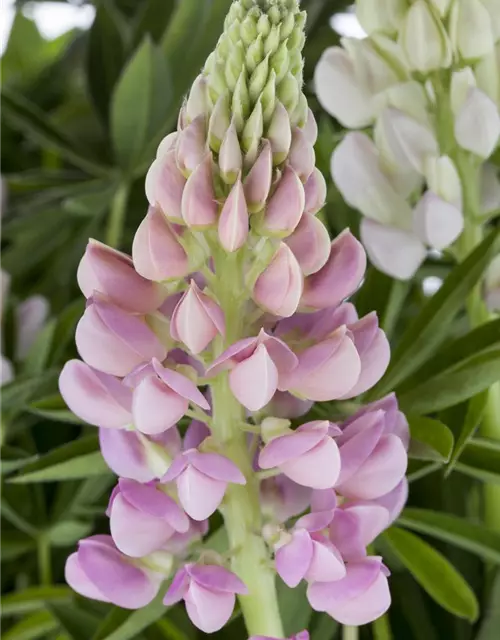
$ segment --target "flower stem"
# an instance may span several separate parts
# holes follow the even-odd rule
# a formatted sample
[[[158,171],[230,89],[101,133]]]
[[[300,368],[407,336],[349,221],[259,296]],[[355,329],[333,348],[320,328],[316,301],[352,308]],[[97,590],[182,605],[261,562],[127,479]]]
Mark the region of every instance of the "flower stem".
[[[124,182],[118,186],[112,202],[110,214],[108,220],[108,224],[106,234],[106,243],[113,248],[118,248],[121,243],[125,221],[126,206],[127,204],[130,188],[128,183]]]
[[[50,585],[52,581],[51,554],[50,541],[47,534],[45,532],[41,532],[37,537],[37,552],[39,572],[39,580],[42,585]]]
[[[261,535],[262,521],[259,499],[259,483],[252,466],[253,456],[247,440],[247,434],[240,425],[245,421],[244,409],[234,397],[229,387],[228,375],[226,371],[214,379],[211,386],[213,410],[212,435],[226,455],[233,460],[244,474],[247,482],[244,486],[229,484],[221,509],[229,541],[229,547],[235,551],[231,559],[232,569],[247,586],[249,595],[238,597],[249,635],[265,635],[283,639],[284,633],[279,610],[274,571],[269,564],[269,552]],[[226,327],[225,345],[219,345],[218,352],[243,336],[245,330],[244,315],[239,297],[242,291],[243,271],[239,256],[215,253],[217,280],[217,298],[225,313]]]
[[[358,627],[356,626],[343,626],[342,629],[342,640],[358,640]]]

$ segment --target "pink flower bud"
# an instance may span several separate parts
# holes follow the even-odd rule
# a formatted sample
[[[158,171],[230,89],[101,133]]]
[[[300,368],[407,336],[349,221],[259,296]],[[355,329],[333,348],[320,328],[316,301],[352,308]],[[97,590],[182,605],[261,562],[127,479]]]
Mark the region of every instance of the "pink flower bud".
[[[164,577],[161,573],[157,573],[130,561],[128,557],[119,552],[112,540],[111,536],[105,535],[95,535],[80,541],[78,551],[70,555],[66,562],[65,571],[65,579],[72,589],[85,597],[106,602],[110,602],[122,608],[129,609],[138,609],[144,607],[152,601],[158,592]]]
[[[158,435],[147,437],[137,431],[131,431],[123,429],[99,429],[99,439],[101,452],[107,464],[116,475],[143,483],[162,477],[168,469],[173,459],[181,450],[181,439],[178,430],[174,427]]]
[[[159,206],[166,217],[176,223],[181,223],[182,219],[181,202],[186,180],[180,171],[177,166],[175,150],[172,150],[154,160],[148,171],[145,182],[146,194],[148,201],[152,207]]]
[[[298,429],[272,439],[261,451],[259,457],[259,466],[263,469],[279,468],[281,472],[296,483],[316,489],[326,489],[334,486],[340,473],[340,455],[336,444],[329,434],[330,423],[326,421],[315,421],[301,425]]]
[[[262,148],[258,157],[248,174],[244,182],[245,195],[249,211],[254,213],[262,210],[266,202],[271,186],[273,172],[272,167],[272,154],[271,145],[268,140],[263,140]]]
[[[354,386],[343,398],[352,398],[363,393],[374,386],[381,378],[387,369],[390,359],[390,346],[385,333],[379,328],[377,314],[373,312],[353,324],[350,324],[348,328],[350,332],[361,361],[361,373],[357,382]]]
[[[207,154],[205,158],[192,173],[187,182],[182,197],[182,216],[186,224],[190,227],[197,229],[205,229],[216,223],[218,210],[213,187],[212,160],[211,155]]]
[[[89,424],[114,429],[119,429],[132,424],[132,395],[129,389],[119,380],[112,376],[99,371],[78,360],[69,360],[63,368],[59,380],[59,389],[66,403],[73,413]]]
[[[347,497],[355,499],[372,500],[384,495],[394,489],[404,476],[407,466],[407,456],[404,444],[400,437],[392,433],[388,433],[384,417],[385,413],[381,410],[377,410],[361,415],[350,421],[337,441],[340,448],[341,462],[341,471],[338,483],[338,491]]]
[[[224,249],[229,252],[234,252],[243,246],[247,240],[249,228],[248,209],[246,204],[244,191],[240,177],[231,190],[231,191],[222,209],[218,225],[218,230],[219,240]]]
[[[290,121],[290,117],[287,110],[281,102],[277,100],[275,110],[269,126],[267,136],[271,144],[274,166],[281,164],[287,158],[291,145],[292,135]]]
[[[354,293],[362,280],[366,269],[366,255],[362,246],[356,239],[349,230],[345,230],[332,242],[329,259],[323,267],[316,273],[306,278],[304,285],[304,291],[301,302],[302,307],[319,309],[331,306],[335,306]]]
[[[132,252],[134,266],[138,273],[148,279],[155,282],[185,277],[189,272],[189,262],[187,254],[179,242],[169,223],[158,208],[152,206],[138,228],[133,241]]]
[[[175,149],[179,135],[177,131],[168,134],[163,138],[158,147],[156,154],[156,159],[164,156],[170,151]]]
[[[326,583],[316,582],[309,585],[307,595],[310,605],[317,611],[326,611],[329,615],[342,624],[356,626],[363,625],[373,621],[385,613],[389,608],[391,600],[387,579],[388,572],[379,557],[369,557],[355,562],[351,562],[346,565],[347,574],[344,578],[334,582]]]
[[[228,184],[233,184],[236,180],[241,171],[242,165],[242,153],[235,124],[233,121],[225,133],[219,153],[219,166],[223,180]]]
[[[294,128],[292,135],[292,140],[288,160],[289,164],[295,171],[303,183],[307,182],[315,167],[315,154],[313,146],[307,139],[305,132],[299,128]]]
[[[413,228],[416,235],[426,244],[437,250],[441,250],[448,247],[456,240],[463,230],[464,220],[461,210],[451,203],[444,200],[431,191],[427,191],[422,195],[413,212]]]
[[[184,175],[189,176],[194,170],[203,160],[207,152],[206,137],[206,123],[204,115],[200,115],[195,118],[184,130],[179,133],[176,146],[176,159],[179,168]]]
[[[192,381],[180,373],[164,367],[154,358],[151,364],[136,370],[126,379],[125,383],[135,386],[132,409],[135,427],[143,433],[155,435],[163,432],[173,427],[184,415],[188,409],[190,402],[205,409],[211,408],[203,395]]]
[[[193,354],[197,354],[204,350],[217,334],[224,335],[225,331],[224,316],[222,311],[215,301],[200,290],[193,279],[189,287],[177,305],[173,313],[171,323],[171,334],[174,340],[183,342]]]
[[[139,317],[130,315],[114,305],[94,297],[77,326],[75,339],[78,351],[85,362],[91,366],[105,373],[122,377],[126,375],[135,367],[154,358],[162,360],[166,357],[166,350],[155,335]]]
[[[229,384],[233,393],[240,403],[251,411],[257,411],[261,409],[271,400],[278,386],[278,382],[297,366],[297,358],[284,342],[261,331],[259,336],[238,341],[217,358],[207,370],[207,375],[212,376],[226,369],[230,369]]]
[[[330,254],[330,238],[327,229],[321,221],[313,216],[309,215],[303,215],[298,225],[292,234],[285,239],[286,244],[290,247],[298,262],[304,275],[308,276],[317,272],[325,265],[329,258]]]
[[[280,179],[274,192],[268,202],[262,223],[257,230],[262,234],[282,237],[286,236],[293,232],[300,220],[304,211],[305,201],[304,188],[297,174],[292,167],[287,166],[284,171]]]
[[[315,117],[311,109],[308,107],[307,119],[303,129],[306,138],[310,145],[314,146],[316,143],[318,135],[318,128]]]
[[[184,600],[189,618],[194,625],[205,633],[212,633],[221,629],[231,617],[235,603],[235,594],[247,594],[248,590],[242,581],[233,573],[218,565],[197,565],[190,562],[177,572],[163,600],[164,604],[168,606]]]
[[[301,396],[316,401],[324,401],[337,399],[345,395],[358,381],[361,371],[361,361],[353,341],[344,326],[336,330],[329,338],[306,349],[299,354],[299,365],[287,375],[283,376],[279,386],[280,390],[287,390],[295,392]]]
[[[154,485],[142,484],[136,481],[121,478],[112,494],[108,508],[108,513],[110,520],[110,529],[113,540],[119,550],[131,557],[139,558],[159,550],[175,532],[187,532],[189,528],[189,519],[173,499]]]
[[[205,116],[209,113],[208,92],[207,82],[204,76],[201,73],[193,82],[185,107],[188,121],[191,122],[195,120],[198,116]]]
[[[252,297],[256,303],[267,311],[277,316],[288,317],[294,314],[297,309],[303,290],[303,278],[299,263],[288,246],[282,243],[269,265],[258,278],[253,289]]]
[[[154,311],[162,302],[164,295],[159,287],[142,277],[135,271],[133,263],[130,257],[95,240],[90,240],[78,268],[77,277],[79,286],[86,298],[91,297],[95,290],[104,295],[112,302],[128,311],[142,313]]]
[[[228,483],[233,483],[242,485],[246,484],[245,478],[236,465],[229,459],[219,454],[213,453],[202,453],[193,448],[179,455],[174,461],[162,480],[163,483],[175,481],[180,503],[188,515],[195,520],[199,521],[204,520],[212,515],[220,504],[224,496]]]
[[[319,169],[315,168],[304,185],[305,197],[305,205],[304,212],[307,214],[314,215],[324,206],[327,194],[327,187],[325,179],[323,175]]]
[[[295,588],[303,578],[310,582],[328,583],[340,580],[346,575],[346,568],[340,554],[333,544],[323,535],[315,530],[318,526],[321,530],[326,527],[331,516],[324,517],[324,514],[312,514],[298,520],[290,535],[290,540],[279,546],[275,554],[276,570],[288,587]],[[311,523],[316,524],[312,531],[307,528]]]

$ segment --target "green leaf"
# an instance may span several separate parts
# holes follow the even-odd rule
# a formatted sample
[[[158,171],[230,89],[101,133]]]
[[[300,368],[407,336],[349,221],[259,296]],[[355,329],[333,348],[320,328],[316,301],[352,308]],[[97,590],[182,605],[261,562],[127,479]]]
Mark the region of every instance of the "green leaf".
[[[495,441],[482,438],[474,438],[466,445],[459,462],[455,464],[455,469],[460,472],[485,482],[500,484],[500,445]]]
[[[475,640],[498,640],[498,630],[500,627],[500,608],[497,606],[500,601],[500,573],[497,573],[489,597],[487,606],[484,612],[483,619],[480,629],[475,638]]]
[[[34,376],[20,376],[10,383],[2,387],[2,410],[5,411],[24,409],[25,405],[34,395],[55,384],[59,372],[55,370],[47,370],[44,372]]]
[[[98,112],[106,123],[108,119],[108,112],[111,95],[125,60],[124,45],[120,28],[120,17],[110,2],[100,2],[91,28],[88,35],[88,44],[86,65],[87,81],[92,100]]]
[[[92,524],[75,520],[68,520],[59,522],[52,526],[48,533],[48,535],[51,545],[57,547],[65,547],[74,545],[79,540],[89,535],[92,531]]]
[[[420,416],[408,415],[411,437],[409,456],[416,459],[431,461],[447,462],[450,458],[453,447],[454,438],[450,429],[440,421]]]
[[[2,633],[2,640],[36,640],[57,629],[59,625],[52,615],[47,611],[39,611],[29,616],[23,618],[5,632]]]
[[[373,635],[374,640],[392,640],[393,636],[392,635],[388,613],[384,615],[377,619],[372,623],[372,627]]]
[[[41,330],[29,351],[23,363],[22,369],[24,374],[31,375],[41,374],[46,368],[48,363],[56,328],[56,320],[50,320]]]
[[[449,369],[415,386],[410,390],[404,393],[398,394],[399,403],[403,411],[408,411],[418,413],[429,413],[441,410],[458,404],[465,401],[488,388],[500,379],[500,345],[473,356]]]
[[[150,604],[143,608],[136,611],[130,611],[124,612],[118,609],[114,610],[112,614],[104,622],[101,629],[97,630],[95,635],[91,640],[134,640],[138,634],[147,628],[165,615],[168,609],[162,602],[165,591],[163,588],[158,595]],[[107,635],[101,634],[104,627]]]
[[[67,632],[71,640],[88,640],[93,636],[98,625],[98,620],[97,616],[91,614],[81,609],[75,605],[71,605],[53,602],[47,605],[47,607],[57,621],[58,620],[63,630]]]
[[[465,580],[443,555],[415,535],[396,527],[392,527],[381,535],[393,552],[406,567],[421,586],[436,602],[449,612],[472,621],[476,620],[479,613],[477,600],[473,592]]]
[[[23,467],[22,472],[9,481],[14,483],[47,482],[86,478],[93,476],[110,473],[99,450],[98,436],[88,436],[69,443],[57,448],[45,455],[40,457],[37,461]]]
[[[36,105],[9,89],[4,88],[2,92],[2,105],[5,116],[18,128],[22,130],[24,134],[29,135],[40,143],[58,151],[72,164],[91,174],[98,175],[103,175],[108,172],[109,168],[95,161],[86,151],[79,149],[77,144],[48,119],[46,114],[41,111]]]
[[[469,441],[470,441],[481,422],[486,408],[488,397],[488,390],[486,390],[470,399],[462,428],[458,437],[450,460],[445,472],[445,477],[449,475],[455,466]]]
[[[2,597],[0,602],[1,606],[1,616],[7,616],[30,613],[44,608],[46,604],[54,602],[58,603],[70,601],[73,595],[73,591],[67,586],[52,585],[50,586],[39,586],[29,587],[23,590],[10,593]]]
[[[279,607],[284,628],[285,634],[287,636],[298,633],[309,626],[309,622],[312,615],[312,610],[307,600],[306,593],[307,585],[303,582],[296,588],[292,589],[283,583],[281,579],[277,578],[277,587]]]
[[[28,410],[32,413],[51,420],[77,424],[84,424],[82,420],[76,416],[69,410],[67,409],[67,405],[59,394],[54,395],[43,398],[32,403],[28,406]]]
[[[35,549],[35,543],[33,539],[27,536],[22,535],[17,531],[13,532],[9,531],[2,531],[1,542],[1,562],[4,563],[14,560]]]
[[[311,632],[311,640],[334,640],[340,624],[334,620],[327,614],[320,614],[316,616],[317,622],[312,627]]]
[[[171,96],[167,72],[163,57],[150,39],[146,38],[125,68],[113,94],[111,110],[111,131],[116,157],[121,166],[128,169],[133,168],[166,119],[169,107]]]
[[[134,48],[142,41],[148,33],[155,43],[159,42],[168,24],[175,6],[174,0],[143,0],[139,8],[137,21],[134,29],[132,41]]]
[[[398,520],[399,525],[433,537],[475,554],[488,561],[500,564],[500,533],[487,528],[482,524],[477,524],[454,515],[416,508],[406,508]]]
[[[449,333],[450,324],[464,303],[468,294],[477,283],[491,260],[500,251],[500,230],[493,230],[466,259],[452,270],[437,293],[429,299],[421,311],[404,333],[392,356],[392,362],[385,376],[369,395],[370,399],[383,396],[398,386],[429,359],[435,355],[436,348]],[[418,409],[413,410],[420,413]]]

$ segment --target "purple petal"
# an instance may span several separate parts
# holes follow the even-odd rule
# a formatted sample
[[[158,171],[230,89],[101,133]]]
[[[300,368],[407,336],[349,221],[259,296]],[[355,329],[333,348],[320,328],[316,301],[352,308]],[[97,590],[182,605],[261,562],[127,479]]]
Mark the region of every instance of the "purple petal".
[[[340,552],[345,561],[358,560],[366,557],[366,546],[363,542],[361,534],[361,524],[356,514],[341,509],[337,509],[334,514],[334,518],[329,528],[329,536],[331,541]]]
[[[263,408],[271,399],[277,389],[278,381],[278,371],[273,361],[270,357],[265,346],[266,345],[260,344],[251,356],[237,365],[229,374],[229,384],[232,392],[239,402],[250,411],[257,411]]]
[[[216,375],[222,371],[233,368],[237,364],[250,357],[256,349],[258,342],[257,336],[252,338],[246,338],[238,341],[232,345],[217,358],[206,370],[206,375],[210,377]]]
[[[230,482],[243,485],[246,484],[246,479],[237,466],[229,459],[219,454],[213,453],[202,453],[195,450],[189,450],[185,455],[190,464],[194,466],[200,472],[213,479],[228,483]]]
[[[110,600],[104,596],[87,576],[81,567],[77,551],[68,557],[65,566],[65,580],[72,589],[84,597],[106,602],[110,602]]]
[[[307,582],[329,582],[342,579],[346,574],[346,569],[344,563],[340,554],[331,542],[323,536],[315,534],[313,538],[313,554],[311,563],[306,576]]]
[[[377,445],[384,431],[383,414],[377,412],[370,417],[371,419],[368,425],[365,419],[353,423],[347,428],[353,431],[360,425],[366,426],[366,428],[356,433],[346,441],[340,444],[341,468],[340,474],[338,482],[340,484],[346,481],[356,473],[372,453]],[[346,429],[344,436],[348,435]]]
[[[281,340],[273,336],[267,336],[262,342],[264,343],[267,351],[276,366],[279,374],[289,373],[292,370],[298,365],[298,358],[288,346]],[[259,337],[260,340],[263,333],[266,333],[262,331]]]
[[[192,420],[184,436],[183,443],[183,450],[185,451],[189,449],[195,449],[210,435],[210,431],[206,424],[201,422],[197,420]]]
[[[311,533],[320,531],[328,527],[334,516],[334,510],[329,510],[327,511],[320,511],[307,514],[301,517],[295,524],[295,528],[300,529],[305,529]]]
[[[275,558],[276,570],[285,583],[292,588],[296,587],[304,577],[311,563],[313,552],[313,546],[311,538],[308,532],[304,530],[299,530],[292,534],[292,540],[278,549],[275,554]]]
[[[164,597],[163,602],[167,607],[175,604],[183,599],[189,587],[190,580],[185,567],[181,567],[176,573]]]
[[[167,483],[172,481],[176,479],[188,466],[188,462],[184,455],[185,454],[179,454],[173,461],[165,474],[161,479],[161,483]]]
[[[326,436],[319,430],[316,432],[294,432],[275,438],[266,445],[261,451],[259,457],[259,466],[263,469],[269,469],[280,466],[290,460],[294,460],[319,444]]]
[[[157,360],[153,360],[153,366],[157,374],[164,383],[179,395],[187,399],[191,402],[206,410],[210,410],[210,406],[206,399],[193,382],[183,375],[177,372],[162,366]]]
[[[142,482],[147,482],[153,479],[157,476],[155,469],[149,467],[144,446],[138,437],[137,433],[132,431],[108,429],[101,428],[99,431],[99,437],[101,452],[107,464],[116,475]]]
[[[189,465],[179,476],[176,481],[177,485],[179,500],[187,514],[195,520],[200,521],[208,518],[213,514],[220,504],[226,491],[227,483],[212,479]]]
[[[219,592],[213,592],[193,582],[190,586],[188,592],[185,597],[186,610],[191,620],[195,626],[205,633],[213,633],[221,629],[229,619],[233,611],[235,603],[235,595],[231,593]]]
[[[361,540],[365,547],[372,543],[379,534],[389,526],[389,511],[383,507],[376,504],[363,503],[359,504],[345,504],[344,510],[348,513],[354,514],[357,518],[359,523]]]
[[[147,485],[121,478],[119,482],[121,493],[128,502],[141,512],[166,521],[177,531],[182,532],[186,532],[189,527],[189,519],[172,497],[157,488],[153,485]]]
[[[334,486],[338,479],[341,467],[341,458],[338,447],[333,439],[326,437],[320,443],[297,459],[288,461],[280,466],[282,472],[296,482],[316,489],[326,489]]]
[[[221,566],[215,565],[204,565],[193,564],[185,566],[190,577],[203,587],[210,590],[221,591],[229,593],[248,594],[248,590],[245,584],[232,572]]]
[[[175,425],[184,415],[188,408],[188,400],[181,396],[156,377],[148,377],[141,382],[134,392],[133,399],[133,408],[134,424],[139,431],[148,435],[154,435],[163,433]]]

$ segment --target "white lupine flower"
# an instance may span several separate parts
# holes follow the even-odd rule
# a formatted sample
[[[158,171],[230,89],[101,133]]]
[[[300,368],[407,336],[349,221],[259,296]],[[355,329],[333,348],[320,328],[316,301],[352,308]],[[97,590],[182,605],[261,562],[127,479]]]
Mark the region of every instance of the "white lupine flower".
[[[482,0],[483,4],[488,10],[490,15],[491,21],[492,30],[495,42],[500,41],[500,12],[498,2],[498,0]]]
[[[483,92],[476,88],[472,88],[456,117],[454,130],[456,139],[459,145],[465,149],[485,159],[491,156],[496,146],[500,136],[500,115],[496,104]]]
[[[457,208],[461,209],[462,205],[462,187],[459,175],[453,162],[449,156],[444,155],[439,157],[433,156],[429,156],[425,162],[424,173],[429,189],[448,202],[454,204]]]
[[[411,228],[411,210],[405,198],[398,193],[383,170],[377,150],[373,142],[364,134],[357,132],[351,132],[346,135],[344,139],[337,147],[332,155],[331,168],[333,179],[344,199],[350,206],[357,209],[366,216],[384,224],[400,225],[407,228]]]
[[[425,0],[416,0],[411,6],[407,13],[400,32],[400,43],[407,57],[408,63],[411,69],[422,73],[426,73],[443,68],[449,67],[452,61],[451,44],[443,25],[433,12]]]
[[[430,0],[430,3],[436,8],[439,13],[440,17],[445,17],[448,12],[453,1],[454,0]]]
[[[406,231],[396,227],[381,224],[364,217],[360,226],[360,234],[362,242],[372,263],[381,271],[392,277],[402,280],[410,280],[426,258],[426,249],[423,243],[410,231]]]
[[[450,89],[450,95],[452,111],[456,115],[464,103],[471,88],[476,86],[476,81],[472,67],[466,67],[452,73]]]
[[[450,38],[454,49],[464,60],[474,60],[490,53],[494,47],[494,36],[491,15],[482,0],[455,0],[450,12],[449,27]]]
[[[500,110],[500,41],[493,50],[479,61],[475,67],[475,75],[478,88],[485,92],[497,105]]]
[[[356,15],[363,29],[370,35],[375,32],[385,32],[391,34],[396,33],[404,16],[408,5],[406,0],[357,0],[356,5]]]
[[[427,245],[436,250],[442,250],[450,246],[462,232],[464,224],[463,216],[461,210],[456,206],[440,197],[432,191],[426,191],[421,198],[414,209],[413,216],[413,227],[415,234]]]

